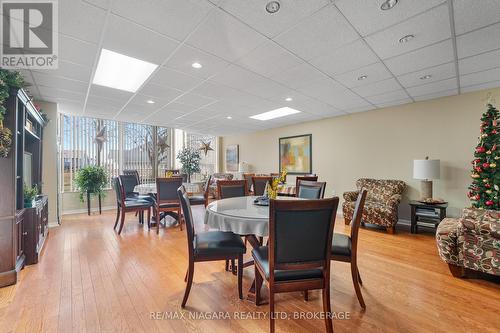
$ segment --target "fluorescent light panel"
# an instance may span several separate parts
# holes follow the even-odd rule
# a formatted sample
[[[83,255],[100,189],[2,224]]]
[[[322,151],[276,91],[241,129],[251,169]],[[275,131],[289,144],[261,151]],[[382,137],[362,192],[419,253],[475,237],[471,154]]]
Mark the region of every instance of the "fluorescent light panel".
[[[135,93],[159,65],[151,63],[115,52],[106,49],[102,49],[93,82],[93,84],[99,85]]]
[[[249,118],[260,120],[262,121],[269,120],[286,116],[298,113],[302,112],[301,111],[288,107],[283,107],[278,109],[277,109],[263,113],[252,116]]]

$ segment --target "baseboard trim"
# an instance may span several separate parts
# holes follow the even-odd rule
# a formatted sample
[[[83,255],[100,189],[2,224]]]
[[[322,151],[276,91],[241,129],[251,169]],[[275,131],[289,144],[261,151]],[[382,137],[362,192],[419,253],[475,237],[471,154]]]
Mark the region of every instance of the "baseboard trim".
[[[87,209],[85,208],[82,209],[70,210],[63,211],[62,215],[66,215],[77,214],[87,213]],[[115,210],[116,208],[116,206],[108,206],[106,207],[102,207],[102,211],[111,210]],[[96,212],[98,212],[98,209],[91,209],[91,213]]]

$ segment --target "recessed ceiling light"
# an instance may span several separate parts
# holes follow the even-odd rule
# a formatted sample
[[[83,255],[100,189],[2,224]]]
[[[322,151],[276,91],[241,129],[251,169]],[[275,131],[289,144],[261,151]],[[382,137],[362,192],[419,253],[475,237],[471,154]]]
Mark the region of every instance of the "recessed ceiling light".
[[[200,63],[196,62],[195,61],[192,65],[193,68],[198,69],[202,68],[202,65]]]
[[[155,104],[155,101],[151,100],[147,100],[146,103],[151,104]]]
[[[426,80],[431,78],[433,76],[431,75],[426,75],[419,78],[422,80]]]
[[[367,75],[363,75],[359,77],[356,79],[360,81],[367,79],[368,76]]]
[[[277,1],[271,1],[267,3],[266,7],[266,11],[271,14],[273,14],[279,11],[280,7],[280,3]]]
[[[158,66],[158,65],[151,63],[115,52],[106,49],[102,49],[96,71],[93,80],[93,84],[99,85],[121,90],[132,92],[136,92]]]
[[[227,116],[226,119],[231,120],[232,118],[232,116]]]
[[[300,111],[292,108],[286,107],[282,107],[284,108],[281,108],[270,111],[252,116],[250,118],[263,121],[273,119],[290,115],[302,112]]]
[[[398,0],[385,0],[387,1],[383,2],[380,8],[383,10],[388,10],[393,8],[398,2]]]
[[[409,35],[407,35],[399,39],[399,43],[405,43],[415,38],[415,36],[411,34]]]
[[[291,97],[288,97],[284,100],[288,102],[289,102],[293,100]]]

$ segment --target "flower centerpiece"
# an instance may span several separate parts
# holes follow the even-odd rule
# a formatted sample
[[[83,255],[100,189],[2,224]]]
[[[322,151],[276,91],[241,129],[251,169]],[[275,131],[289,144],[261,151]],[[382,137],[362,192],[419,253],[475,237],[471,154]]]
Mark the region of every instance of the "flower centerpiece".
[[[281,173],[279,177],[278,177],[273,178],[271,184],[267,183],[265,193],[267,193],[267,197],[271,199],[276,199],[278,193],[279,185],[284,183],[286,178],[287,172],[285,168]]]

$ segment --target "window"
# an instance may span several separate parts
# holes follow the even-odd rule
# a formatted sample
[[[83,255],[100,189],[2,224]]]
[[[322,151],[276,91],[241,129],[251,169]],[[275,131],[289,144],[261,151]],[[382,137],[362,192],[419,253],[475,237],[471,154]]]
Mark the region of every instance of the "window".
[[[184,131],[175,129],[175,156],[183,147],[188,147],[196,150],[200,150],[201,156],[200,166],[201,172],[191,177],[191,181],[202,181],[209,175],[213,174],[217,170],[216,137],[211,135],[204,135],[192,133],[188,133]],[[214,150],[208,150],[205,155],[205,151],[200,149],[203,144],[208,144]],[[176,161],[176,168],[181,168],[180,162]]]

